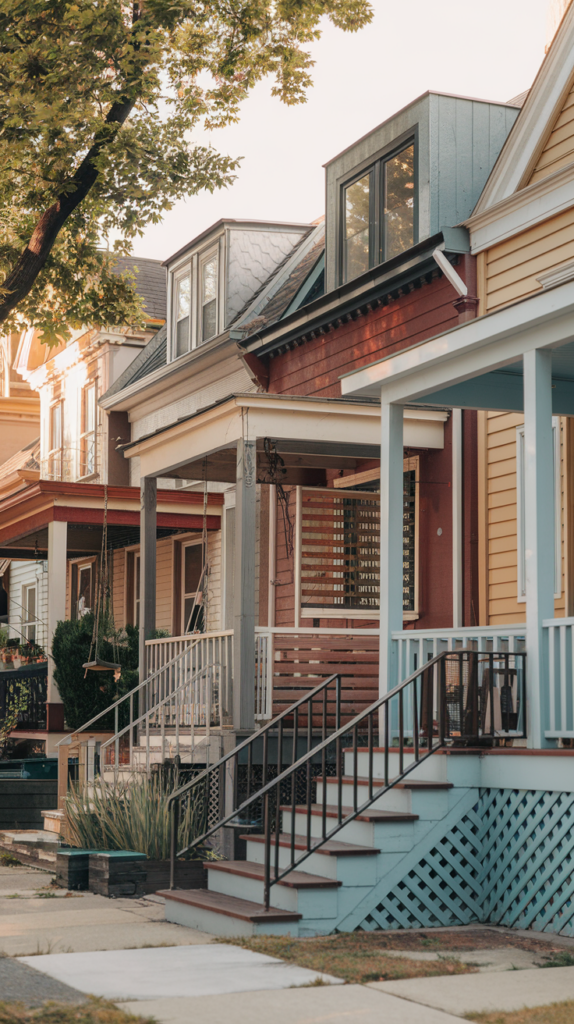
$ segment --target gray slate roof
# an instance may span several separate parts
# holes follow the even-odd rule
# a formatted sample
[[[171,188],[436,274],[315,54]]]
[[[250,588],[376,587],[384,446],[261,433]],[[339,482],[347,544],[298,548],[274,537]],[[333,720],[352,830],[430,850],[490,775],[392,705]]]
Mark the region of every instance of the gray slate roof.
[[[118,273],[127,270],[134,271],[136,289],[144,300],[144,307],[146,312],[151,319],[165,319],[167,314],[167,278],[166,269],[159,260],[131,257],[118,257],[116,267]]]
[[[167,359],[167,326],[164,324],[149,341],[107,391],[103,397],[110,397],[140,380],[162,366],[166,365]]]

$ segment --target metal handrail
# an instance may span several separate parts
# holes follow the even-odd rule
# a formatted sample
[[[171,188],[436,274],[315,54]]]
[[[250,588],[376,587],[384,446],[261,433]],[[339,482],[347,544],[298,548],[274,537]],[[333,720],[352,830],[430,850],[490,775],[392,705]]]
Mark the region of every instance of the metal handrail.
[[[80,727],[70,733],[56,744],[56,748],[63,744],[68,745],[74,737],[89,728],[97,721],[115,710],[117,719],[117,710],[124,701],[131,699],[129,708],[133,708],[133,699],[134,695],[144,688],[164,671],[174,666],[184,658],[201,640],[203,636],[199,635],[187,648],[143,680],[132,689]]]
[[[293,716],[293,731],[292,740],[293,752],[297,751],[299,736],[299,710],[307,704],[307,747],[309,751],[312,746],[312,724],[313,702],[322,695],[323,710],[322,721],[322,740],[326,735],[327,721],[328,689],[335,682],[335,728],[340,728],[342,675],[335,673],[320,683],[312,690],[296,701],[271,721],[267,723],[216,762],[173,792],[168,799],[168,805],[172,818],[170,861],[170,888],[174,887],[175,860],[200,843],[204,839],[236,817],[240,810],[258,796],[263,791],[259,788],[251,799],[250,794],[253,760],[253,748],[256,743],[263,739],[263,788],[267,781],[266,777],[268,765],[268,740],[271,730],[278,730],[278,760],[280,766],[283,743],[283,731],[285,720]],[[178,826],[178,810],[180,800],[212,774],[219,771],[233,759],[234,763],[234,810],[201,837],[178,852],[176,845]],[[247,778],[248,800],[239,807],[235,807],[237,800],[237,782],[239,754],[247,749]]]
[[[131,721],[114,735],[100,745],[100,754],[114,743],[116,755],[114,767],[117,773],[119,766],[119,742],[122,736],[144,722],[148,723],[151,716],[156,714],[160,709],[179,695],[183,691],[192,686],[203,675],[210,676],[214,669],[222,668],[218,663],[210,663],[197,670],[192,677],[179,685],[151,708],[144,712],[136,719]],[[211,690],[207,689],[208,696],[206,714],[206,729],[208,735],[211,710]],[[176,738],[179,739],[179,721],[176,719]],[[149,771],[149,745],[148,743],[146,767]],[[192,712],[191,725],[192,733],[194,726],[194,721]],[[187,653],[190,648],[181,653]]]
[[[494,661],[505,663],[504,678],[508,684],[510,658],[522,658],[521,691],[518,700],[523,717],[525,711],[524,688],[525,655],[520,653],[493,652],[489,655],[471,650],[461,650],[453,652],[441,652],[351,720],[314,746],[271,781],[267,782],[230,814],[193,841],[180,855],[199,844],[254,803],[263,800],[265,856],[264,869],[264,907],[269,908],[271,886],[277,883],[372,805],[376,799],[395,786],[425,760],[455,738],[468,739],[464,731],[468,719],[475,736],[479,736],[483,707],[479,705],[479,660],[489,662],[490,671],[485,684],[487,697],[490,702],[490,735],[494,735]],[[307,790],[307,832],[305,848],[301,856],[295,857],[295,819],[296,813],[295,774],[306,766]],[[281,786],[291,778],[291,805],[290,864],[279,871]],[[311,807],[310,764],[320,753],[323,772],[323,786],[321,816],[321,837],[311,837]],[[327,831],[326,777],[325,768],[327,746],[335,743],[338,792],[336,822],[333,828]],[[350,735],[352,739],[353,765],[353,805],[349,813],[343,814],[342,791],[342,741]],[[358,805],[358,727],[367,720],[368,799]],[[391,703],[397,701],[399,772],[392,778],[389,773],[389,754]],[[373,774],[374,726],[375,715],[383,735],[384,777],[376,780]],[[170,887],[174,888],[174,875],[178,822],[176,810],[179,790],[173,797]],[[275,809],[274,874],[271,878],[271,829],[270,794],[276,792]],[[458,662],[458,692],[452,686],[447,690],[446,663]],[[409,735],[413,739],[408,751],[414,755],[411,763],[405,766],[405,739]],[[409,687],[411,691],[408,710],[411,728],[407,729],[405,723],[405,694]],[[450,731],[450,719],[457,717],[460,728]],[[483,730],[486,723],[486,704],[481,690],[484,711]],[[466,663],[468,669],[463,683],[463,667]],[[434,711],[438,714],[435,728]],[[417,683],[421,679],[420,694]],[[279,743],[279,760],[282,747]]]

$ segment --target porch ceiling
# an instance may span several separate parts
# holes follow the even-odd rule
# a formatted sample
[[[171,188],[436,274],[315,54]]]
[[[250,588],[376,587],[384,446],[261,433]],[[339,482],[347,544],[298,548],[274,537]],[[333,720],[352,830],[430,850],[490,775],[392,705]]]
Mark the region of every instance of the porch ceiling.
[[[276,480],[289,484],[321,484],[325,469],[355,469],[358,461],[380,458],[380,416],[377,402],[352,399],[327,399],[257,394],[239,395],[184,419],[175,424],[123,447],[125,457],[139,456],[141,477],[169,477],[234,483],[236,478],[236,447],[239,439],[255,442],[257,453],[257,482],[275,483],[264,441],[269,438],[284,464],[278,466]],[[405,435],[413,447],[443,448],[443,424],[448,414],[435,410],[405,410]]]
[[[523,407],[522,356],[533,349],[550,349],[552,353],[553,412],[558,415],[574,415],[574,282],[570,282],[544,290],[520,302],[462,325],[419,345],[341,378],[343,394],[369,397],[382,396],[385,401],[446,408],[462,408],[521,411]]]

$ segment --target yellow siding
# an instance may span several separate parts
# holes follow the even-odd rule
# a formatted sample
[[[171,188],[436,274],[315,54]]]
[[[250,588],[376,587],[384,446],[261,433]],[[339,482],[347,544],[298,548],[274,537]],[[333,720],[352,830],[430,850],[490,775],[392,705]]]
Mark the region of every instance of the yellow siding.
[[[566,99],[563,109],[555,123],[537,162],[535,169],[528,184],[534,183],[556,171],[574,160],[574,84]]]
[[[207,626],[208,631],[214,631],[222,628],[222,555],[221,530],[208,533],[208,554],[209,568],[208,591]]]
[[[537,279],[540,275],[574,258],[574,207],[493,247],[486,254],[486,267],[481,279],[486,292],[482,306],[485,312],[490,312],[497,308],[523,298],[541,289],[541,285]]]
[[[523,423],[523,414],[491,412],[486,414],[486,474],[483,513],[486,517],[487,615],[488,624],[495,625],[525,622],[526,604],[518,601],[518,589],[516,441],[516,428]],[[565,593],[565,544],[566,474],[565,443],[566,419],[560,420],[561,472],[562,583],[560,598],[555,600],[555,615],[559,617],[566,614]]]
[[[156,568],[156,628],[172,632],[172,616],[173,582],[174,575],[173,568],[173,546],[172,541],[170,537],[157,541]]]

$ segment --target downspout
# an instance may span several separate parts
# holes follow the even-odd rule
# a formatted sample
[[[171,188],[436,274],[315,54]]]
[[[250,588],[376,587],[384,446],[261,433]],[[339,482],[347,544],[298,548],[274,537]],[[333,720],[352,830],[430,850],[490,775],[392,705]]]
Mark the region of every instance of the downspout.
[[[463,413],[461,409],[453,409],[451,421],[452,437],[452,590],[453,599],[452,626],[455,630],[464,626],[464,591],[463,568],[464,562],[463,539]],[[452,303],[458,315],[459,324],[477,317],[479,300],[476,294],[476,267],[475,258],[466,254],[461,257],[465,279],[464,281],[442,251],[437,249],[433,252],[433,257],[445,276],[459,295]],[[473,415],[472,411],[465,411],[466,416]]]

